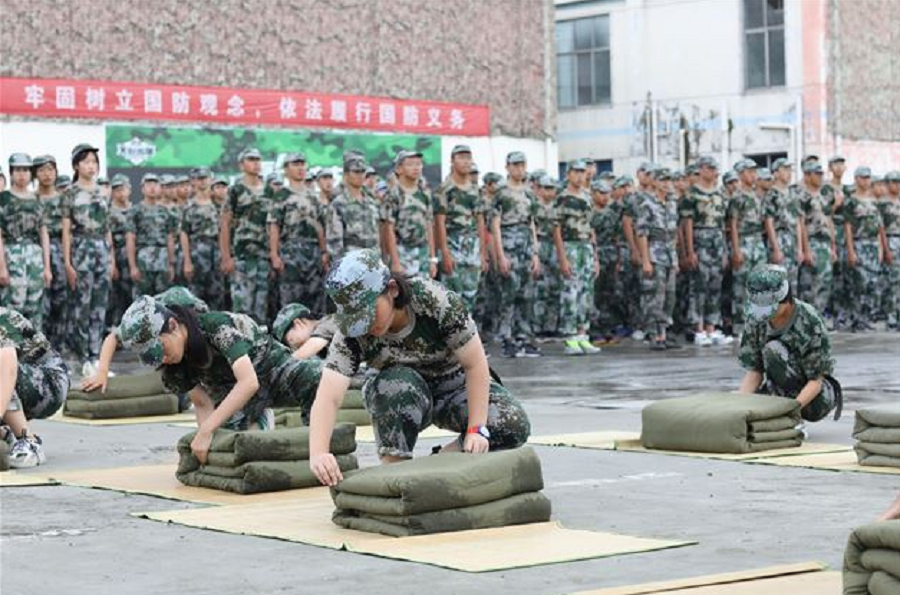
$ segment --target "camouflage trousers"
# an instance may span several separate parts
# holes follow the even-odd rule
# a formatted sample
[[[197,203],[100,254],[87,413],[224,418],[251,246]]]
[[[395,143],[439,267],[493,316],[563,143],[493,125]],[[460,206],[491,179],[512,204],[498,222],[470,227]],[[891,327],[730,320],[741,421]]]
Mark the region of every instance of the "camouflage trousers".
[[[676,278],[676,290],[675,307],[673,311],[673,327],[678,330],[684,329],[688,326],[697,323],[690,320],[690,311],[691,289],[690,283],[692,271],[682,270],[677,273]]]
[[[130,277],[130,273],[127,256],[127,252],[124,246],[120,247],[116,246],[115,255],[118,277],[116,280],[111,281],[110,295],[106,318],[106,326],[110,327],[118,325],[125,311],[129,307],[133,300],[134,288]]]
[[[81,362],[98,359],[109,297],[110,281],[110,248],[105,238],[74,238],[72,249],[72,265],[77,273],[76,288],[70,291],[69,303],[70,347]]]
[[[672,316],[675,303],[675,266],[663,263],[654,263],[651,276],[642,276],[642,301],[645,311],[645,324],[647,332],[654,333],[660,335],[672,324]]]
[[[900,322],[900,235],[892,235],[887,237],[889,251],[892,255],[893,261],[888,267],[888,291],[886,292],[885,311],[888,317],[889,322],[895,323]]]
[[[572,271],[572,277],[564,280],[560,295],[560,308],[559,331],[565,336],[572,336],[588,329],[592,309],[594,301],[594,277],[593,273],[594,257],[594,248],[589,242],[567,241],[565,245],[566,256]]]
[[[68,295],[64,261],[61,242],[55,239],[50,242],[50,261],[53,278],[50,287],[44,289],[44,332],[51,344],[60,349],[67,344],[68,338],[67,318],[68,304]]]
[[[262,417],[266,408],[281,407],[300,408],[303,423],[308,426],[310,422],[310,413],[321,377],[322,367],[322,360],[315,358],[301,360],[292,357],[259,378],[259,388],[257,392],[240,411],[236,412],[225,425],[228,429],[243,431],[248,429]]]
[[[414,276],[419,276],[426,279],[430,279],[430,260],[428,243],[415,246],[408,246],[398,243],[397,246],[398,255],[407,275]]]
[[[843,225],[835,224],[835,239],[837,259],[833,266],[832,286],[830,306],[831,311],[835,317],[850,312],[852,300],[852,284],[847,257],[845,234]]]
[[[134,297],[145,295],[156,295],[165,291],[170,285],[168,274],[168,255],[166,246],[144,246],[138,249],[136,257],[136,263],[141,275],[140,281],[134,283]]]
[[[802,362],[791,353],[784,343],[777,339],[771,339],[764,346],[762,351],[763,363],[765,371],[764,380],[757,393],[796,399],[808,381],[803,369]],[[801,412],[803,419],[810,421],[820,421],[836,406],[836,397],[834,388],[830,382],[825,380],[822,385],[822,390]]]
[[[557,256],[555,248],[552,241],[546,240],[540,244],[539,251],[541,266],[541,275],[531,284],[533,311],[532,318],[534,331],[550,334],[556,333],[558,329],[561,286]]]
[[[852,318],[854,322],[867,323],[873,320],[877,305],[877,284],[880,265],[878,258],[878,239],[855,239],[855,249],[858,261],[855,267],[851,267],[854,291],[854,301],[852,309]]]
[[[367,382],[363,389],[366,408],[371,415],[379,456],[411,458],[420,432],[432,424],[443,429],[459,433],[461,443],[469,426],[468,399],[464,373],[460,372],[447,377],[428,380],[411,368],[404,366],[393,366],[383,370]],[[526,413],[518,401],[501,385],[491,380],[487,424],[490,433],[489,446],[491,451],[516,448],[525,444],[530,434],[530,422]]]
[[[27,419],[46,419],[58,411],[65,401],[70,384],[67,367],[60,355],[52,350],[39,357],[34,363],[25,363],[20,361],[18,365],[16,381],[9,410],[22,410]],[[0,419],[5,412],[0,411]]]
[[[631,261],[631,250],[625,246],[620,253],[621,265],[617,276],[616,295],[620,318],[625,326],[635,329],[643,328],[643,314],[640,301],[641,293],[641,267],[634,265]]]
[[[191,262],[194,270],[193,279],[190,283],[190,289],[193,294],[207,304],[211,310],[220,310],[224,308],[223,299],[225,295],[224,277],[220,269],[220,253],[217,241],[213,239],[194,241],[190,244],[191,253]]]
[[[234,257],[235,267],[231,285],[232,306],[234,312],[246,314],[252,317],[258,322],[264,325],[267,321],[268,289],[270,267],[268,256],[261,250],[254,254],[242,254]]]
[[[298,242],[284,248],[281,252],[285,267],[279,278],[280,285],[279,289],[281,304],[301,303],[307,307],[315,317],[324,316],[324,302],[322,298],[324,294],[324,280],[322,262],[322,253],[317,242]]]
[[[42,247],[38,244],[21,242],[6,244],[6,260],[10,281],[8,286],[0,287],[0,304],[18,311],[24,316],[29,319],[36,329],[43,329],[43,295],[44,289],[43,272],[44,272]]]
[[[611,335],[618,321],[614,310],[616,298],[615,289],[618,261],[618,252],[616,246],[602,246],[597,248],[597,253],[600,266],[599,273],[594,281],[594,306],[591,323],[592,330],[596,333],[604,336]]]
[[[746,281],[748,276],[753,270],[767,262],[767,251],[762,237],[740,237],[740,249],[744,260],[741,267],[733,271],[733,287],[734,297],[732,311],[733,333],[738,334],[743,331],[744,323],[744,309],[747,297],[746,288]]]
[[[486,336],[496,333],[499,328],[500,307],[501,299],[500,288],[501,282],[497,266],[491,257],[490,267],[487,272],[481,275],[479,281],[479,286],[475,301],[475,308],[472,314],[481,333]]]
[[[789,283],[796,296],[797,294],[799,279],[799,263],[797,259],[797,254],[796,233],[793,231],[778,230],[776,234],[783,258],[782,266],[787,270]]]
[[[481,273],[480,240],[476,231],[466,233],[448,233],[447,242],[450,253],[456,262],[456,267],[450,275],[444,274],[443,281],[447,288],[459,294],[462,298],[469,312],[474,311]]]
[[[501,338],[531,339],[534,335],[532,325],[533,305],[531,298],[533,294],[530,290],[533,280],[532,273],[533,239],[531,227],[507,227],[502,230],[502,246],[506,257],[510,262],[510,271],[508,276],[498,275],[500,293],[499,316],[500,321],[498,334]]]
[[[693,320],[706,325],[721,325],[721,310],[723,271],[723,259],[726,254],[724,236],[721,230],[712,228],[694,229],[694,246],[698,259],[698,268],[692,282],[694,311]]]
[[[831,256],[831,239],[827,237],[809,237],[809,244],[812,260],[812,266],[802,266],[800,274],[801,299],[813,305],[823,315],[830,303],[833,283],[833,266]]]

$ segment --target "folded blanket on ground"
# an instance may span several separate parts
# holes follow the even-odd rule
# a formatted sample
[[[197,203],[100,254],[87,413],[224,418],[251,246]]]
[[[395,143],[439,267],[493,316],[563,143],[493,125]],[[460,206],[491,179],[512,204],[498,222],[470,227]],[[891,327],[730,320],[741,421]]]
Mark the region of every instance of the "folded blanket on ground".
[[[642,414],[642,446],[651,449],[738,454],[801,446],[802,434],[796,427],[800,422],[800,406],[795,400],[776,396],[726,393],[705,393],[699,395],[656,402],[644,407]]]
[[[5,471],[10,468],[9,463],[9,458],[10,448],[7,442],[3,441],[0,441],[0,471]]]
[[[337,509],[332,517],[336,524],[349,528],[395,536],[403,536],[494,527],[548,521],[551,510],[550,501],[539,492],[543,487],[540,461],[532,448],[527,448],[476,455],[451,453],[346,473],[343,481],[331,491]]]
[[[69,390],[64,408],[64,414],[73,417],[93,419],[108,419],[175,414],[179,412],[177,396],[167,392],[158,373],[154,372],[147,374],[117,376],[109,379],[106,392],[97,391],[87,392],[76,390]]]
[[[372,425],[371,417],[366,410],[361,392],[357,390],[351,390],[346,393],[337,417],[337,422],[353,423],[358,426],[365,426]],[[302,410],[298,407],[289,407],[287,408],[275,408],[274,411],[276,427],[303,427]]]
[[[855,448],[860,466],[877,466],[900,467],[900,405],[880,405],[858,410],[856,414],[853,436],[857,441]]]
[[[876,522],[857,528],[850,536],[845,553],[843,573],[844,595],[897,595],[900,591],[900,520]]]
[[[238,432],[220,429],[214,434],[206,465],[201,465],[191,451],[190,445],[196,432],[191,432],[180,439],[177,447],[181,459],[175,476],[186,485],[209,488],[247,494],[319,486],[319,482],[309,468],[309,428],[284,428],[265,431],[253,430]],[[357,469],[355,431],[352,424],[337,424],[332,435],[331,451],[337,459],[342,470]]]

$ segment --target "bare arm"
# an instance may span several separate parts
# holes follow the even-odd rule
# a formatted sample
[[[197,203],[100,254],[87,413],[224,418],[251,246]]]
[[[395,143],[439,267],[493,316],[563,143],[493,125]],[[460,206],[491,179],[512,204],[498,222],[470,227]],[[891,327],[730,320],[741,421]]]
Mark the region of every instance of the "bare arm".
[[[193,274],[193,266],[191,254],[190,238],[185,231],[181,231],[179,235],[181,249],[183,256],[183,270],[185,277],[189,277],[188,271],[191,271],[191,277]]]
[[[350,384],[351,379],[327,368],[323,370],[316,396],[311,412],[310,427],[310,468],[322,484],[328,486],[334,486],[344,478],[335,458],[330,452],[330,442],[338,411],[342,403],[344,395]]]
[[[49,287],[52,280],[52,271],[50,251],[50,240],[48,230],[46,226],[42,225],[40,229],[40,233],[42,252],[44,272],[45,287]],[[0,252],[4,251],[0,240]]]
[[[222,264],[224,269],[226,264],[231,262],[232,258],[231,251],[231,236],[230,238],[232,216],[229,210],[223,210],[220,216],[219,237],[219,244]]]
[[[750,394],[754,394],[761,384],[763,379],[763,375],[760,371],[751,370],[746,372],[745,376],[743,378],[740,386],[738,390],[741,393]]]
[[[771,253],[771,261],[776,264],[780,264],[782,256],[774,223],[774,219],[770,217],[766,217],[764,223],[765,231]]]
[[[297,359],[307,359],[316,356],[320,351],[328,346],[330,342],[324,338],[318,337],[311,337],[300,347],[293,353],[293,357]]]
[[[101,348],[97,370],[92,377],[83,379],[81,383],[81,388],[83,391],[90,392],[99,388],[102,393],[106,393],[110,365],[119,346],[119,342],[116,333],[110,333],[104,339]]]
[[[215,410],[214,404],[205,389],[198,385],[187,394],[193,404],[197,426],[201,427]]]
[[[813,380],[808,381],[796,398],[796,399],[800,404],[802,408],[807,406],[818,396],[822,389],[823,378],[818,378]]]
[[[454,353],[466,376],[466,385],[468,408],[468,417],[467,428],[473,428],[487,425],[490,385],[490,373],[480,336],[476,335]],[[487,452],[489,446],[488,441],[478,434],[467,434],[464,443],[464,448],[466,452],[478,453]]]
[[[632,217],[627,215],[623,215],[622,219],[623,233],[632,255],[631,259],[634,263],[638,262],[640,252],[636,241]]]
[[[391,260],[391,269],[396,272],[403,272],[404,266],[400,258],[396,240],[395,227],[394,223],[385,220],[381,225],[383,248],[383,252],[389,255]]]

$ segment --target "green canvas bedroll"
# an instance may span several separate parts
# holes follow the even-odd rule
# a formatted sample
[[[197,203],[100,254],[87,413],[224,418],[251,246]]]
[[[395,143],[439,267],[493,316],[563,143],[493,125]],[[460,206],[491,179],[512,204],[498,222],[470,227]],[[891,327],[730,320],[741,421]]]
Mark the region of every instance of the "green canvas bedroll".
[[[732,454],[740,454],[801,446],[802,434],[796,427],[800,422],[800,406],[795,400],[776,396],[727,393],[705,393],[699,395],[656,402],[645,407],[642,412],[642,446],[651,449]]]
[[[877,466],[900,467],[900,405],[880,405],[859,410],[856,414],[853,436],[857,441],[855,448],[860,466]]]
[[[107,389],[105,393],[98,391],[86,392],[73,389],[68,391],[68,399],[87,400],[91,401],[98,400],[107,400],[164,394],[168,392],[163,384],[160,373],[155,372],[141,374],[127,375],[120,375],[108,379]]]
[[[371,417],[366,410],[361,392],[357,390],[351,390],[346,393],[337,417],[337,422],[353,423],[358,426],[368,426],[372,425]],[[291,428],[304,426],[301,408],[297,407],[274,408],[275,423],[276,427],[286,427]]]
[[[117,398],[109,400],[83,400],[68,398],[65,404],[64,414],[68,416],[91,419],[112,419],[177,414],[179,410],[178,396],[171,394],[158,394],[156,395],[122,398]]]
[[[897,595],[900,591],[900,520],[879,522],[859,527],[850,535],[845,553],[843,573],[844,595]]]
[[[10,469],[9,463],[9,459],[10,447],[6,441],[0,441],[0,471],[6,471]]]
[[[176,477],[186,485],[223,490],[246,494],[318,486],[319,482],[309,469],[309,428],[286,428],[266,431],[254,430],[239,432],[219,430],[214,434],[206,465],[201,465],[191,451],[190,444],[196,432],[191,432],[180,439],[178,445],[180,459]],[[352,471],[358,467],[354,452],[356,448],[354,425],[346,424],[337,424],[332,435],[331,452],[335,455],[342,470]]]

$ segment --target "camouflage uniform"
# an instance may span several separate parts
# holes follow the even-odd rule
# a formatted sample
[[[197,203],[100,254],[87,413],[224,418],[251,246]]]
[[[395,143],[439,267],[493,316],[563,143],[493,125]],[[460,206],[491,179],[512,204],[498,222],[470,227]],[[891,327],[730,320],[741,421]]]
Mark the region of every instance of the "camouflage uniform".
[[[228,199],[224,207],[225,213],[230,213],[233,223],[233,253],[235,268],[231,283],[232,307],[236,312],[248,314],[258,322],[263,323],[267,320],[269,268],[266,225],[271,200],[263,196],[263,186],[253,189],[248,188],[242,181],[229,188]]]
[[[187,205],[174,204],[167,206],[171,217],[174,239],[175,237],[174,262],[174,278],[173,283],[179,285],[185,285],[186,281],[183,274],[183,268],[184,256],[181,249],[180,239],[181,225],[184,211]]]
[[[803,290],[800,297],[813,305],[821,314],[827,310],[831,299],[831,291],[833,283],[832,252],[833,231],[831,218],[833,210],[833,196],[819,192],[813,193],[806,189],[801,196],[800,203],[805,221],[812,261],[812,265],[802,267],[801,274],[803,281],[800,285]]]
[[[436,282],[417,277],[410,280],[411,292],[409,307],[413,314],[414,328],[400,336],[360,336],[352,339],[340,331],[334,336],[324,367],[349,378],[356,374],[362,361],[381,372],[367,382],[363,390],[366,408],[371,413],[379,455],[411,458],[420,432],[430,425],[459,433],[462,441],[468,426],[468,400],[464,372],[454,354],[477,335],[477,329],[461,298]],[[491,381],[487,425],[491,435],[489,442],[491,450],[514,448],[525,444],[530,433],[530,423],[524,409],[503,385]],[[325,284],[341,283],[333,273]],[[337,304],[341,301],[328,289]]]
[[[786,268],[791,286],[797,291],[799,265],[797,258],[797,223],[801,214],[799,197],[792,188],[781,190],[777,186],[773,186],[766,195],[763,205],[764,217],[773,219],[777,240],[784,259],[781,265]]]
[[[57,194],[51,197],[42,198],[44,214],[44,223],[47,227],[50,243],[50,264],[53,277],[50,287],[44,289],[44,331],[51,344],[57,346],[60,350],[67,342],[67,310],[67,285],[62,245],[62,194]]]
[[[641,302],[641,297],[643,286],[642,268],[640,264],[636,266],[632,263],[630,247],[623,236],[622,256],[620,273],[623,299],[626,305],[625,314],[627,318],[627,324],[634,329],[644,329],[646,314]],[[623,198],[621,217],[629,217],[632,222],[632,230],[639,215],[643,202],[656,199],[645,191],[635,191]]]
[[[555,201],[548,204],[538,200],[535,216],[535,223],[539,248],[539,255],[541,263],[541,275],[531,286],[534,295],[530,298],[533,304],[533,331],[548,334],[555,334],[558,329],[561,286],[558,261],[553,238],[554,216],[554,207]]]
[[[406,191],[398,183],[386,196],[380,207],[379,218],[382,223],[389,223],[394,226],[395,240],[400,261],[408,275],[417,275],[430,278],[430,259],[428,235],[433,226],[433,206],[430,191],[417,187],[411,192]]]
[[[379,247],[379,202],[364,185],[360,190],[362,196],[358,199],[351,196],[345,187],[335,196],[330,204],[332,221],[330,227],[337,234],[335,247],[338,251],[331,256],[336,259],[352,250]]]
[[[767,262],[767,254],[764,238],[764,216],[762,202],[755,191],[740,189],[729,202],[728,218],[737,221],[739,243],[739,247],[744,260],[741,266],[733,271],[733,285],[734,297],[732,311],[734,335],[738,335],[742,332],[744,324],[743,310],[746,299],[746,281],[750,272]]]
[[[27,419],[51,417],[63,404],[69,388],[68,370],[62,358],[51,346],[44,334],[19,312],[0,305],[0,348],[15,348],[18,363],[16,381],[9,410],[22,410]],[[6,412],[0,410],[0,418]]]
[[[599,273],[594,283],[594,316],[592,322],[592,327],[595,332],[605,337],[611,335],[618,321],[614,308],[617,300],[615,291],[617,280],[617,268],[619,264],[619,252],[621,232],[621,220],[620,213],[614,207],[614,203],[610,202],[605,208],[599,209],[595,206],[592,214],[591,225],[595,235],[596,243],[596,252],[599,263]]]
[[[142,202],[132,209],[128,232],[135,234],[136,263],[141,275],[141,280],[135,283],[134,296],[162,293],[170,284],[168,276],[169,267],[168,252],[168,238],[177,232],[172,210],[164,205]]]
[[[721,308],[723,269],[723,260],[727,254],[723,229],[726,210],[726,204],[720,189],[706,191],[696,186],[692,186],[683,206],[684,216],[693,221],[693,236],[694,251],[698,259],[698,271],[692,282],[694,311],[691,318],[698,323],[715,326],[721,324]]]
[[[900,320],[900,200],[889,199],[880,203],[882,220],[885,228],[889,251],[892,255],[893,261],[890,265],[886,265],[888,269],[888,290],[885,296],[885,309],[889,323],[897,324]]]
[[[833,271],[830,310],[835,318],[841,317],[851,309],[851,287],[847,257],[844,207],[849,193],[844,189],[844,200],[839,207],[836,203],[836,193],[832,185],[826,183],[821,191],[833,205],[832,218],[834,233],[836,254],[837,258],[832,267]]]
[[[232,367],[237,360],[247,355],[253,365],[259,384],[259,390],[225,426],[230,429],[243,431],[263,417],[265,408],[280,407],[301,407],[306,424],[321,375],[321,361],[317,359],[300,360],[293,358],[291,352],[246,315],[211,310],[198,316],[200,329],[206,342],[210,359],[208,365],[201,367],[183,364],[162,366],[162,380],[170,392],[187,394],[196,387],[202,387],[216,407],[226,398],[236,383]],[[123,342],[140,353],[142,362],[148,365],[160,365],[162,360],[162,347],[158,337],[165,320],[165,307],[144,295],[134,303],[123,318],[121,328]]]
[[[877,283],[880,266],[878,259],[880,237],[879,235],[883,222],[875,200],[871,198],[859,198],[854,196],[845,205],[845,216],[853,231],[853,242],[858,261],[855,267],[851,267],[850,271],[853,282],[855,298],[852,310],[852,318],[854,322],[864,324],[872,321],[877,305]]]
[[[201,203],[191,201],[186,206],[182,213],[181,230],[189,239],[191,261],[194,271],[190,287],[192,293],[215,310],[222,308],[225,295],[224,277],[220,270],[219,225],[220,210],[213,202]]]
[[[642,287],[643,295],[644,319],[650,332],[660,335],[672,324],[672,315],[675,302],[675,273],[678,265],[676,247],[678,224],[677,206],[674,199],[668,199],[663,202],[649,195],[641,203],[634,229],[636,237],[647,237],[650,261],[654,267],[651,277],[643,275]]]
[[[43,298],[44,284],[43,280],[44,266],[40,230],[43,222],[43,206],[40,200],[30,191],[23,195],[18,195],[7,189],[0,194],[0,228],[6,253],[6,261],[10,282],[8,286],[0,288],[0,304],[17,310],[29,319],[37,329],[43,328]]]
[[[501,297],[498,336],[503,339],[531,339],[534,335],[532,324],[533,305],[531,301],[532,269],[532,258],[534,254],[534,224],[538,206],[536,196],[525,185],[515,190],[508,185],[501,188],[494,198],[492,206],[492,216],[499,219],[503,252],[510,263],[510,271],[508,276],[499,275],[499,284]]]
[[[445,223],[448,249],[456,262],[456,267],[450,275],[443,273],[442,279],[448,288],[460,295],[470,312],[474,309],[481,273],[481,259],[478,217],[485,214],[485,206],[476,186],[469,184],[460,187],[453,181],[452,177],[448,177],[439,187],[434,194],[434,214],[447,217]]]
[[[280,301],[284,305],[298,302],[307,306],[317,317],[324,316],[322,252],[319,243],[319,234],[324,233],[325,213],[318,200],[317,192],[304,188],[299,192],[294,191],[290,185],[285,185],[275,196],[267,220],[269,225],[277,225],[280,233],[280,254],[284,264],[284,269],[280,276]]]
[[[564,280],[560,298],[560,314],[559,327],[562,334],[568,336],[576,335],[580,329],[587,329],[594,300],[593,285],[594,246],[592,242],[591,224],[592,204],[582,193],[572,194],[565,190],[558,196],[554,211],[554,222],[561,230],[567,259],[571,267],[572,277]]]
[[[109,297],[110,281],[111,248],[108,241],[110,204],[97,185],[92,191],[84,189],[74,183],[66,192],[62,204],[62,218],[71,220],[71,263],[77,274],[76,288],[70,292],[69,303],[70,340],[72,350],[81,361],[96,360],[99,355]]]
[[[110,229],[112,234],[116,265],[119,276],[117,280],[112,281],[108,308],[106,318],[106,326],[111,327],[116,325],[134,298],[134,288],[131,280],[126,247],[126,234],[130,226],[130,221],[132,207],[120,207],[112,205],[110,210],[109,219]]]

